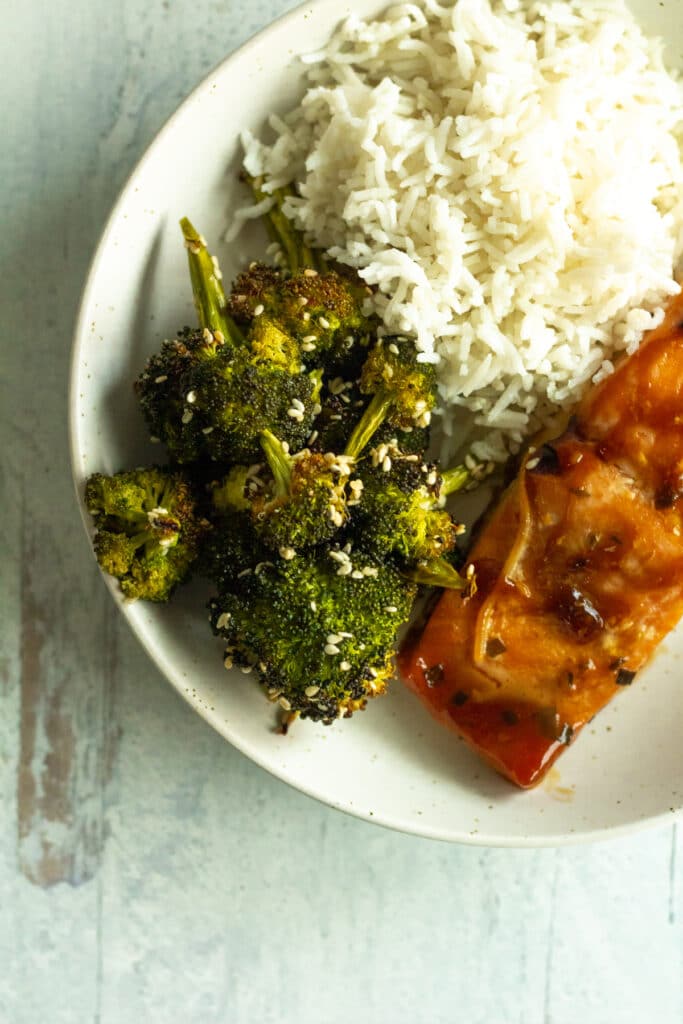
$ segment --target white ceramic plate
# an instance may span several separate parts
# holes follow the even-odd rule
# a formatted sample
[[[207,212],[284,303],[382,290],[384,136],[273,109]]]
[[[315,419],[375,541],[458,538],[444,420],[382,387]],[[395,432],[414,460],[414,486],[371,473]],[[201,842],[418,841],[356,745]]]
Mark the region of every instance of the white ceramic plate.
[[[536,791],[521,793],[493,774],[451,734],[436,725],[416,699],[397,682],[389,696],[371,704],[365,713],[329,728],[298,722],[286,738],[273,733],[273,712],[250,677],[222,669],[222,643],[211,636],[204,607],[209,592],[199,581],[183,591],[171,606],[125,605],[108,581],[121,610],[156,664],[188,702],[223,736],[261,766],[301,790],[337,808],[403,831],[454,841],[498,845],[552,845],[606,837],[669,820],[683,807],[683,688],[680,683],[683,630],[670,637],[639,683],[616,699],[561,760],[550,781]],[[205,232],[229,279],[245,261],[263,253],[264,236],[259,229],[231,250],[219,242],[238,198],[239,132],[245,125],[258,132],[270,112],[288,110],[302,92],[302,75],[295,55],[318,48],[348,12],[374,15],[386,7],[386,0],[318,0],[283,17],[216,68],[174,114],[133,171],[107,223],[86,283],[75,334],[70,402],[72,459],[79,500],[85,477],[93,471],[111,472],[160,458],[161,452],[150,445],[130,387],[150,352],[194,316],[178,220],[186,214]],[[683,67],[683,6],[679,0],[632,0],[647,30],[671,41],[671,65]]]

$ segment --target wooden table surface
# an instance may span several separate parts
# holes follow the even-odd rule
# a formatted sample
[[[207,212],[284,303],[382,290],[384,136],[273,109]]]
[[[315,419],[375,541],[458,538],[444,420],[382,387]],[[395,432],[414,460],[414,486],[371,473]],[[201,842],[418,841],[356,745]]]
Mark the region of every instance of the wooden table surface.
[[[445,845],[384,831],[319,805],[266,775],[212,732],[160,677],[115,610],[90,556],[71,490],[66,437],[67,370],[73,320],[88,261],[110,205],[128,172],[170,112],[214,63],[291,4],[283,0],[113,0],[30,0],[22,5],[1,0],[3,101],[0,157],[1,467],[0,596],[0,1024],[269,1024],[451,1024],[618,1024],[683,1022],[683,849],[675,827],[593,847],[538,851],[483,850]]]

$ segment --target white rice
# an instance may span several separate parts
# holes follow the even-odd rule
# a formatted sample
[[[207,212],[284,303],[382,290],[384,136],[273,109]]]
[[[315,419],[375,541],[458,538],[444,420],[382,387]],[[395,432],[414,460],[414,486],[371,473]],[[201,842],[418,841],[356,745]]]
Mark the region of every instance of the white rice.
[[[284,212],[337,260],[355,267],[376,292],[373,303],[389,331],[414,335],[423,360],[437,362],[445,428],[462,441],[465,420],[487,430],[475,449],[481,457],[502,458],[559,407],[574,402],[585,386],[612,371],[614,354],[634,351],[645,331],[659,321],[663,302],[680,290],[673,275],[683,252],[683,87],[665,70],[660,42],[647,40],[621,0],[565,0],[545,3],[516,0],[425,0],[393,7],[374,23],[350,17],[321,52],[306,58],[308,88],[301,105],[282,118],[269,119],[275,138],[268,145],[244,132],[245,165],[251,174],[266,176],[267,190],[295,181],[301,196],[288,201]]]

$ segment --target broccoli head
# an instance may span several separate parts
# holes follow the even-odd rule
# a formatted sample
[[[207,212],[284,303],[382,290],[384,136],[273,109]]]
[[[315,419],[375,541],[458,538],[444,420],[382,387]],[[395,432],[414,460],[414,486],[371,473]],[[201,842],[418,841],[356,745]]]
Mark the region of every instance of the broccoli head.
[[[400,456],[395,449],[393,455],[384,454],[390,446],[384,445],[372,452],[381,460],[375,469],[362,473],[363,485],[362,500],[358,518],[359,535],[364,545],[381,557],[394,556],[403,567],[410,567],[419,561],[439,558],[454,549],[457,537],[464,531],[439,504],[438,496],[440,479],[434,467],[410,462],[399,462]],[[381,464],[391,461],[392,471],[384,472]]]
[[[420,361],[414,342],[408,339],[387,337],[379,340],[369,353],[362,370],[360,382],[360,391],[373,397],[355,428],[346,449],[347,454],[357,457],[373,435],[385,423],[392,428],[403,430],[429,427],[432,412],[436,399],[436,379],[434,366]]]
[[[98,473],[91,476],[86,483],[85,498],[87,508],[93,517],[97,531],[93,543],[97,560],[104,571],[117,578],[125,597],[161,602],[168,600],[176,586],[188,578],[191,569],[198,557],[210,523],[198,515],[195,500],[187,479],[181,474],[158,466],[107,476]]]
[[[272,474],[272,483],[253,495],[252,512],[256,532],[267,546],[288,554],[329,540],[345,523],[348,515],[346,504],[346,484],[351,468],[348,460],[329,453],[324,455],[310,452],[307,448],[291,457],[271,431],[263,431],[261,443]]]
[[[319,409],[320,380],[316,374],[292,373],[245,348],[219,343],[209,330],[193,331],[186,329],[176,340],[164,342],[160,353],[152,357],[135,385],[140,404],[151,433],[165,444],[173,460],[181,464],[192,463],[204,458],[229,465],[258,459],[261,454],[259,436],[264,429],[273,429],[293,448],[300,448],[309,434]]]
[[[408,618],[417,587],[388,565],[381,565],[366,555],[353,556],[349,546],[320,553],[310,552],[287,561],[280,560],[242,577],[242,589],[221,592],[210,604],[213,629],[227,640],[226,665],[234,663],[256,672],[270,699],[278,701],[285,710],[326,724],[364,708],[368,699],[383,692],[393,672],[393,654],[399,628]]]
[[[260,457],[259,437],[262,430],[274,427],[282,439],[297,448],[302,445],[319,410],[320,372],[303,373],[298,343],[274,324],[263,319],[246,339],[224,308],[225,302],[218,265],[188,221],[182,222],[186,242],[194,298],[200,325],[195,331],[185,327],[176,340],[164,342],[160,352],[152,357],[135,385],[143,413],[153,436],[164,442],[173,461],[186,465],[207,459],[229,465]]]
[[[328,371],[354,375],[359,371],[366,353],[370,335],[376,328],[376,322],[364,314],[362,305],[370,292],[354,271],[346,268],[330,269],[321,253],[311,249],[283,212],[284,201],[294,194],[291,187],[266,193],[260,181],[245,175],[257,202],[270,201],[270,207],[263,216],[271,238],[280,246],[286,268],[281,272],[254,262],[235,281],[227,308],[236,321],[248,332],[264,315],[301,344],[303,359],[309,367],[324,367]]]

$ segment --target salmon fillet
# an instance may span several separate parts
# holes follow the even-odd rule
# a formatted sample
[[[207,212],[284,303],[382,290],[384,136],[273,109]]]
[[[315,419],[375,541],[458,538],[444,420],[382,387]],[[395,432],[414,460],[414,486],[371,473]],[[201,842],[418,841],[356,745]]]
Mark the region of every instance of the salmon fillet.
[[[683,295],[673,302],[662,325],[645,338],[639,350],[584,399],[563,435],[529,452],[518,475],[488,519],[470,553],[479,589],[465,600],[458,592],[444,591],[419,638],[411,638],[398,659],[404,680],[442,723],[455,730],[501,773],[523,789],[535,785],[581,730],[619,691],[631,684],[683,612]]]

